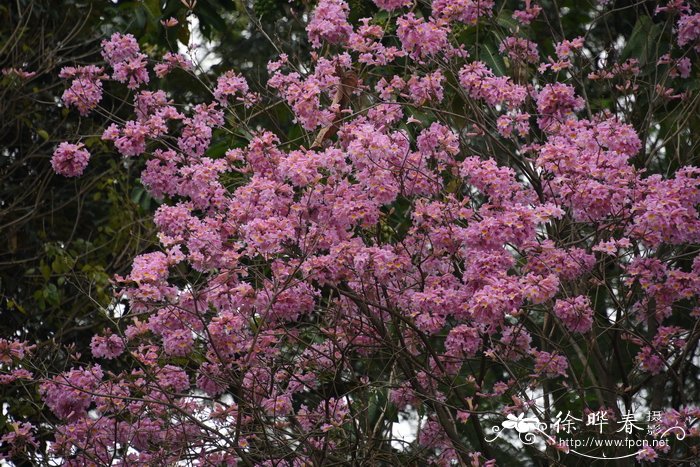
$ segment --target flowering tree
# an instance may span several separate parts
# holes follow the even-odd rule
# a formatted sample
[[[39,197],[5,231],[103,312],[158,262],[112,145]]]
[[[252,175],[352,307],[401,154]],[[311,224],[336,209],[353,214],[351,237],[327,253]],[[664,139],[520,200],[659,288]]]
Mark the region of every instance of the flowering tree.
[[[560,443],[562,414],[587,417],[586,430],[614,435],[636,410],[649,414],[649,429],[637,437],[669,441],[655,446],[601,448],[587,453],[641,461],[696,459],[698,443],[698,368],[700,261],[696,257],[700,234],[696,123],[700,13],[678,0],[649,11],[640,7],[632,34],[607,44],[552,26],[549,43],[534,43],[535,31],[552,18],[532,1],[513,11],[491,1],[374,0],[380,12],[351,25],[349,5],[342,0],[320,0],[305,26],[313,52],[299,64],[284,53],[267,65],[268,85],[258,90],[234,69],[218,76],[207,102],[175,102],[157,83],[172,72],[198,74],[189,56],[171,52],[152,63],[132,35],[118,33],[102,43],[103,64],[63,68],[61,76],[70,81],[62,101],[85,116],[99,108],[106,86],[124,86],[132,92],[133,117],[109,122],[102,136],[123,158],[146,158],[140,181],[161,204],[154,216],[160,244],[134,259],[130,274],[115,278],[115,305],[107,311],[113,324],[93,337],[89,356],[75,354],[75,366],[60,374],[46,374],[30,342],[0,341],[3,383],[37,388],[51,413],[41,428],[17,422],[3,438],[11,456],[76,465],[142,464],[267,465],[386,464],[492,465],[496,462],[565,462],[581,452]],[[58,144],[50,164],[65,177],[81,176],[91,155],[80,140]],[[591,7],[587,30],[627,12],[602,3]],[[272,112],[284,103],[293,115],[292,133],[274,132]],[[500,435],[500,422],[522,434],[539,433],[541,441]],[[413,436],[398,436],[397,421],[412,417]],[[32,430],[52,431],[42,453]],[[222,151],[212,141],[228,134],[231,144]]]

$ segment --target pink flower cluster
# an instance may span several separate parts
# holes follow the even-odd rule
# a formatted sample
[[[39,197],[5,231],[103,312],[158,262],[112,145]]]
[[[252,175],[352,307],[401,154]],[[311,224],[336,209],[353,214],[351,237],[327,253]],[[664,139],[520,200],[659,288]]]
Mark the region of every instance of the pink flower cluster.
[[[535,357],[535,365],[534,369],[537,374],[543,374],[550,377],[565,376],[569,366],[568,362],[564,356],[542,351],[534,351],[533,353]]]
[[[102,41],[103,52],[102,53],[105,60],[113,69],[112,79],[122,83],[126,83],[129,89],[135,89],[149,82],[149,76],[146,67],[146,55],[140,52],[138,43],[133,35],[129,34],[123,35],[119,33],[114,33],[109,40]]]
[[[37,72],[27,71],[21,68],[10,67],[6,68],[2,68],[1,72],[3,76],[11,76],[9,77],[15,76],[22,80],[28,80],[32,78],[37,75]]]
[[[677,36],[678,45],[682,47],[688,45],[688,44],[693,45],[696,51],[700,52],[700,43],[696,43],[700,37],[700,13],[693,14],[695,15],[685,14],[680,16],[677,26],[678,29]]]
[[[321,47],[322,41],[332,44],[342,44],[346,42],[352,32],[352,28],[348,22],[349,5],[343,0],[320,0],[313,12],[306,29],[309,39],[315,48]]]
[[[34,350],[35,346],[30,344],[25,341],[1,339],[0,337],[0,363],[8,365],[12,364],[15,361],[24,359],[28,355]]]
[[[59,74],[61,78],[73,80],[70,88],[66,89],[63,94],[62,99],[65,104],[69,106],[75,106],[81,115],[85,116],[92,110],[97,107],[102,98],[103,92],[102,80],[107,78],[102,68],[92,65],[78,67],[66,67],[62,68]]]
[[[492,16],[493,10],[495,4],[493,0],[432,0],[432,6],[434,17],[450,21],[458,21],[471,25],[476,24],[479,19],[484,16]]]
[[[392,62],[396,59],[405,55],[403,51],[394,46],[386,46],[381,42],[385,34],[383,28],[378,25],[370,25],[370,18],[362,18],[356,31],[351,34],[348,43],[348,47],[353,51],[359,54],[358,59],[359,63],[364,63],[372,65],[386,65]]]
[[[510,59],[516,62],[533,64],[538,62],[539,58],[539,52],[536,44],[524,38],[512,36],[509,36],[502,41],[499,47],[499,51],[502,53],[506,53]]]
[[[539,126],[545,130],[549,130],[554,126],[563,122],[575,116],[575,112],[579,111],[584,108],[584,103],[583,99],[575,94],[575,90],[572,86],[560,83],[548,84],[537,94],[537,108],[539,116],[538,121]]]
[[[557,300],[554,306],[554,313],[562,322],[567,329],[572,332],[585,333],[591,330],[594,312],[591,308],[590,301],[587,296],[577,296],[572,298]]]
[[[167,52],[163,57],[162,62],[155,65],[154,67],[154,71],[157,77],[162,78],[166,76],[176,69],[181,69],[187,71],[191,71],[194,66],[189,58],[185,55],[179,53]]]
[[[10,446],[9,453],[10,456],[17,455],[21,453],[25,453],[29,447],[38,448],[39,445],[34,434],[35,428],[31,423],[23,423],[13,423],[8,432],[0,437],[0,445]]]
[[[54,152],[51,160],[51,164],[55,172],[66,177],[74,177],[82,175],[89,162],[90,154],[82,143],[75,144],[66,142],[61,142]]]
[[[314,52],[306,66],[294,68],[285,54],[268,64],[269,86],[289,107],[304,137],[293,141],[251,125],[244,107],[258,104],[247,80],[234,70],[218,77],[210,101],[179,108],[164,90],[143,90],[134,94],[132,119],[109,126],[103,135],[125,158],[145,154],[142,182],[151,195],[163,200],[153,216],[159,245],[135,258],[128,276],[115,278],[118,296],[126,302],[125,329],[105,330],[91,339],[92,357],[109,360],[111,373],[95,365],[75,368],[44,380],[39,393],[60,420],[52,447],[56,456],[74,456],[76,466],[93,460],[150,465],[176,464],[186,459],[208,465],[239,462],[243,456],[259,454],[268,463],[315,463],[319,453],[354,444],[356,414],[377,398],[390,410],[425,412],[416,446],[435,464],[490,465],[480,452],[465,453],[454,432],[492,408],[506,414],[523,414],[534,405],[522,388],[541,389],[543,381],[562,377],[564,387],[588,384],[589,373],[572,374],[588,364],[588,333],[614,329],[631,348],[630,380],[670,372],[689,350],[692,330],[677,325],[699,314],[700,260],[690,261],[700,240],[700,169],[690,167],[673,168],[667,176],[655,173],[660,156],[645,162],[638,157],[647,146],[622,112],[579,115],[587,103],[552,70],[576,70],[585,57],[582,38],[551,44],[557,54],[537,70],[538,47],[522,35],[505,35],[500,51],[509,57],[507,70],[532,73],[527,82],[467,58],[467,48],[455,48],[455,34],[493,13],[493,1],[433,1],[430,17],[419,8],[382,14],[387,23],[365,19],[352,31],[348,4],[341,0],[320,0],[306,27]],[[104,57],[114,69],[112,78],[134,88],[146,84],[145,58],[133,36],[117,34],[104,43]],[[82,173],[89,156],[82,144],[61,143],[54,156],[56,171],[72,176]],[[16,342],[0,341],[0,362],[17,366],[0,381],[22,385],[34,376],[17,370],[29,350]],[[611,63],[588,78],[611,87],[641,73],[638,62]],[[247,130],[246,141],[216,156],[211,143],[233,119]],[[188,64],[182,56],[170,55],[155,70],[159,77]],[[536,18],[541,8],[529,1],[515,16],[524,27]],[[98,69],[65,71],[74,80],[87,74],[98,88],[106,77]],[[402,0],[376,0],[378,7],[392,12],[416,3]],[[618,307],[620,318],[593,312],[595,306]],[[666,413],[663,423],[686,423],[680,413]],[[669,56],[667,65],[685,67]],[[639,455],[652,460],[656,451]]]
[[[528,94],[526,89],[523,85],[514,84],[509,77],[497,76],[482,62],[474,62],[464,66],[459,72],[459,81],[461,85],[468,93],[471,98],[483,100],[487,103],[492,106],[504,105],[510,108],[516,108],[523,104]]]
[[[374,3],[380,8],[385,10],[390,11],[404,7],[410,6],[413,2],[413,0],[373,0]]]
[[[634,224],[630,229],[630,234],[643,240],[650,245],[657,246],[663,243],[673,244],[692,243],[697,242],[700,238],[700,218],[696,208],[700,200],[700,169],[693,167],[685,167],[678,170],[673,179],[664,179],[659,175],[653,175],[645,179],[640,183],[644,189],[636,201],[632,209],[634,216]]]
[[[236,97],[236,100],[244,102],[247,108],[255,102],[255,96],[249,92],[249,87],[245,79],[239,74],[231,70],[229,70],[218,78],[216,87],[214,91],[214,98],[222,105],[230,104],[229,99],[230,98]]]
[[[77,420],[85,416],[88,409],[94,401],[94,397],[88,393],[97,389],[105,374],[99,365],[83,369],[74,369],[55,377],[41,385],[40,390],[42,396],[53,413],[60,418],[69,421]]]
[[[326,126],[330,125],[339,109],[338,104],[332,105],[324,109],[321,104],[322,96],[327,95],[332,99],[342,82],[340,74],[349,69],[350,57],[346,54],[337,57],[333,60],[319,59],[313,74],[304,79],[296,72],[285,74],[278,69],[287,61],[286,56],[281,57],[279,61],[273,63],[267,68],[273,75],[268,81],[268,86],[278,91],[291,107],[296,118],[305,130],[312,130],[320,126]]]
[[[670,65],[669,76],[673,78],[680,76],[680,77],[685,79],[690,77],[692,63],[689,57],[683,57],[676,60],[672,59],[670,54],[665,54],[659,58],[657,64],[662,65],[666,64]]]
[[[629,209],[629,201],[634,195],[632,188],[638,181],[639,175],[629,163],[629,159],[635,155],[641,147],[641,141],[631,126],[621,123],[615,119],[606,119],[593,122],[586,120],[579,121],[570,119],[561,124],[554,124],[551,120],[540,117],[540,122],[551,133],[546,143],[540,147],[537,165],[554,176],[549,183],[553,199],[570,209],[574,219],[602,219],[608,216],[620,215]],[[569,90],[564,93],[568,102],[567,108],[580,100],[572,97],[574,90]],[[566,115],[563,109],[559,114]]]
[[[403,50],[412,58],[416,60],[425,59],[432,55],[435,55],[449,48],[448,36],[449,28],[445,21],[438,21],[432,18],[427,21],[422,18],[418,18],[412,13],[408,13],[398,18],[397,23],[397,34],[402,44]]]
[[[123,353],[125,346],[123,341],[118,335],[110,335],[102,336],[96,335],[92,337],[91,346],[93,356],[97,358],[112,359],[116,358]]]
[[[524,26],[527,26],[538,17],[542,10],[540,6],[536,4],[532,4],[532,0],[525,0],[525,8],[521,10],[515,10],[513,13],[513,18],[517,20],[521,24]]]

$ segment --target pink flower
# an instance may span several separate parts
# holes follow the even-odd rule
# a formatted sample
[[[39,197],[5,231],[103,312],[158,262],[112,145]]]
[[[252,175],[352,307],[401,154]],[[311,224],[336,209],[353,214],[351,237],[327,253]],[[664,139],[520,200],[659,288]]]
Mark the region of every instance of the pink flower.
[[[529,274],[524,277],[522,282],[525,297],[530,300],[533,304],[538,304],[543,303],[552,298],[558,291],[560,283],[558,277],[554,274],[550,274],[545,277]]]
[[[404,51],[412,58],[418,60],[423,59],[449,48],[448,37],[449,28],[442,22],[437,22],[431,18],[427,22],[422,18],[418,18],[411,12],[400,17],[397,21],[397,34],[402,44]]]
[[[453,328],[449,333],[445,341],[445,348],[448,353],[455,356],[468,357],[474,356],[481,346],[482,344],[482,339],[479,333],[478,329],[465,325],[460,325]]]
[[[669,75],[672,77],[680,76],[682,78],[689,78],[691,73],[692,63],[689,57],[683,57],[675,62],[674,66],[670,69]]]
[[[9,365],[15,360],[21,360],[34,349],[35,345],[30,345],[24,341],[12,340],[12,341],[0,338],[0,362]]]
[[[684,46],[689,44],[693,44],[696,51],[700,52],[700,44],[694,44],[700,37],[700,12],[693,15],[682,15],[678,21],[677,41],[679,46]]]
[[[67,105],[76,107],[81,115],[85,116],[98,105],[102,97],[102,82],[83,78],[76,78],[72,83],[71,87],[64,92],[62,98],[63,102]]]
[[[444,76],[440,70],[422,77],[415,76],[411,76],[407,84],[409,98],[417,105],[424,105],[427,103],[440,103],[443,99],[443,86]]]
[[[459,21],[468,24],[475,24],[481,16],[490,16],[493,14],[494,0],[432,0],[433,15],[437,18],[452,21]]]
[[[291,398],[289,394],[284,394],[274,397],[265,399],[262,401],[261,406],[265,411],[267,415],[272,416],[282,416],[289,415],[292,411],[292,407]]]
[[[37,72],[32,72],[26,71],[20,68],[16,68],[12,67],[13,68],[2,68],[2,75],[7,76],[15,76],[22,80],[26,80],[30,79],[35,76],[36,76]]]
[[[180,184],[178,179],[177,154],[173,151],[163,151],[159,149],[154,152],[154,157],[146,162],[146,166],[141,175],[141,181],[148,190],[150,194],[156,198],[163,198],[164,195],[173,196],[177,194],[179,189]]]
[[[95,391],[104,376],[102,369],[98,364],[89,368],[72,370],[57,376],[41,385],[40,390],[43,399],[57,417],[70,421],[83,417],[93,401],[93,397],[90,393]]]
[[[118,82],[127,83],[128,89],[135,89],[143,84],[148,83],[149,77],[145,67],[147,56],[141,53],[138,43],[133,35],[129,34],[123,35],[119,33],[114,33],[109,40],[102,41],[102,54],[108,64],[112,66],[114,72],[112,78]]]
[[[540,115],[538,122],[540,128],[551,131],[550,126],[554,123],[561,123],[570,118],[574,117],[574,113],[584,108],[584,102],[582,98],[575,95],[574,87],[560,83],[554,84],[548,84],[537,94],[537,108]]]
[[[495,351],[505,360],[511,360],[515,361],[519,360],[530,353],[532,338],[528,332],[522,327],[506,327],[503,331]]]
[[[124,156],[131,157],[141,155],[146,149],[147,136],[151,133],[151,129],[143,123],[135,121],[128,121],[120,133],[120,135],[115,141],[115,146],[119,152]]]
[[[10,384],[18,380],[32,380],[34,377],[33,373],[27,370],[22,368],[12,370],[6,374],[0,374],[0,385]]]
[[[700,219],[696,207],[700,202],[700,170],[696,167],[683,167],[676,172],[674,179],[663,179],[660,175],[656,174],[647,178],[642,182],[632,209],[635,214],[633,224],[629,227],[630,235],[643,240],[649,245],[656,246],[663,242],[671,244],[678,244],[700,240]]]
[[[129,34],[122,35],[121,33],[114,33],[109,40],[102,40],[102,54],[108,64],[112,65],[132,59],[138,56],[140,52],[140,49],[138,43],[133,35]]]
[[[192,332],[189,328],[170,330],[163,332],[163,351],[168,355],[184,357],[189,354],[193,347],[194,340]]]
[[[563,323],[566,328],[570,331],[584,333],[590,331],[592,325],[594,312],[591,307],[589,298],[585,296],[578,296],[572,298],[557,300],[554,307],[554,313]]]
[[[314,48],[320,48],[322,40],[323,41],[333,44],[342,44],[346,42],[353,30],[347,20],[349,11],[348,4],[343,0],[320,0],[318,4],[312,13],[311,19],[306,29],[310,40]]]
[[[179,21],[175,18],[174,17],[170,17],[168,18],[160,21],[163,26],[167,28],[170,28],[178,25]]]
[[[55,172],[67,177],[74,177],[82,175],[90,159],[90,154],[85,148],[84,144],[80,143],[74,144],[62,141],[54,152],[51,160],[51,164]]]
[[[59,76],[64,79],[73,78],[71,86],[63,94],[62,99],[67,106],[75,106],[79,111],[81,115],[86,115],[98,105],[102,97],[103,91],[102,80],[106,79],[106,75],[104,75],[104,70],[100,67],[91,65],[80,67],[65,67],[61,69]]]
[[[651,347],[645,345],[636,356],[635,358],[641,369],[653,375],[661,373],[665,367],[665,359],[656,351]]]
[[[390,11],[404,7],[410,6],[413,2],[413,0],[373,0],[374,3],[380,8],[384,10]]]
[[[571,41],[567,40],[555,44],[555,51],[559,59],[562,60],[570,58],[573,54],[573,50],[577,50],[582,48],[584,44],[584,37],[577,37]]]
[[[167,390],[172,390],[178,392],[183,392],[190,388],[189,378],[186,372],[180,367],[172,365],[166,365],[158,371],[157,377],[158,385]]]
[[[188,71],[192,70],[194,66],[189,58],[185,55],[179,53],[167,52],[163,57],[162,63],[155,65],[154,70],[158,78],[163,78],[173,70],[179,68]]]
[[[348,47],[359,54],[358,61],[362,63],[378,65],[385,65],[404,55],[404,53],[394,46],[385,46],[381,41],[384,36],[384,30],[381,26],[374,24],[370,24],[371,18],[360,18],[361,25],[351,34],[348,43]]]
[[[528,63],[532,64],[537,63],[539,59],[539,55],[537,47],[535,43],[524,38],[511,36],[502,41],[499,47],[499,51],[503,53],[507,53],[508,57],[515,62]]]
[[[296,119],[300,122],[305,129],[312,130],[320,126],[329,126],[334,118],[338,108],[322,108],[321,99],[323,95],[334,95],[337,89],[341,84],[341,78],[336,71],[340,69],[347,69],[350,56],[344,55],[331,62],[323,58],[319,59],[313,74],[304,79],[296,72],[286,75],[276,70],[268,82],[268,86],[278,90],[292,108]]]
[[[504,137],[510,137],[514,131],[521,137],[525,137],[529,134],[530,126],[529,122],[531,115],[526,113],[515,112],[499,116],[497,120],[497,131]]]
[[[6,426],[7,433],[0,437],[0,442],[1,444],[10,446],[9,456],[20,455],[20,453],[26,453],[26,450],[30,447],[38,448],[39,446],[33,433],[35,429],[31,423],[14,422]]]
[[[512,168],[498,165],[495,160],[491,159],[483,160],[475,156],[464,158],[460,168],[460,175],[468,180],[469,183],[482,192],[490,197],[491,204],[500,205],[504,205],[510,202],[523,203],[533,196],[533,193],[526,190],[516,181],[516,175]]]
[[[125,348],[124,342],[119,336],[115,335],[100,336],[96,335],[92,337],[91,348],[93,356],[97,358],[113,359],[122,354]]]
[[[138,54],[137,56],[114,64],[112,78],[118,82],[127,83],[127,87],[130,89],[136,89],[142,85],[149,83],[149,76],[146,67],[146,56],[142,54]]]
[[[540,13],[542,9],[539,5],[531,5],[531,0],[525,0],[525,9],[521,10],[517,10],[513,12],[513,18],[521,24],[525,26],[529,25]]]
[[[224,312],[213,318],[207,328],[208,331],[211,336],[211,345],[217,354],[227,356],[231,356],[245,348],[246,332],[248,327],[244,318],[230,312]]]
[[[650,446],[646,446],[639,450],[635,458],[640,462],[644,461],[654,463],[658,456],[655,450]]]
[[[460,147],[458,135],[452,131],[446,126],[436,122],[428,128],[422,130],[417,139],[417,145],[420,152],[425,155],[430,156],[443,163],[449,164],[453,163],[455,156],[459,153]]]
[[[250,101],[249,87],[245,79],[239,74],[230,70],[218,78],[217,82],[217,86],[214,92],[214,96],[221,105],[230,104],[229,97],[237,97],[237,100],[242,101]]]
[[[470,96],[474,99],[482,99],[492,106],[495,106],[504,104],[510,108],[515,108],[521,105],[527,97],[527,91],[524,86],[513,84],[509,77],[498,77],[481,62],[474,62],[464,66],[459,72],[459,79],[461,86],[467,90]]]
[[[541,351],[533,351],[535,358],[535,365],[534,369],[537,374],[543,374],[549,377],[566,376],[566,372],[569,366],[567,359],[563,356],[552,353]]]
[[[200,367],[195,386],[211,396],[215,396],[220,394],[225,391],[227,385],[224,379],[224,371],[223,373],[219,365],[217,365],[205,362]]]
[[[137,283],[154,283],[164,281],[168,276],[168,263],[167,256],[161,252],[154,252],[137,256],[133,262],[132,270],[127,279]]]

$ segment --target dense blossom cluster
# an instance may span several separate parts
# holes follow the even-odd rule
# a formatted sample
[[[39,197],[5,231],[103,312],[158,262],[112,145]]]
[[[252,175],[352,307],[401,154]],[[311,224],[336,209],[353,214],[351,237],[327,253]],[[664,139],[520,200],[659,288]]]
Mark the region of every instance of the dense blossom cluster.
[[[448,39],[449,27],[443,22],[431,18],[427,20],[417,17],[411,12],[397,19],[397,34],[402,44],[404,50],[412,59],[421,59],[429,56],[438,54],[448,48]]]
[[[102,46],[103,53],[102,54],[105,60],[113,69],[112,78],[116,81],[127,84],[128,89],[135,89],[149,82],[149,77],[146,67],[147,56],[141,52],[138,43],[133,35],[129,34],[123,35],[117,33],[108,41],[103,41]]]
[[[149,155],[140,179],[151,195],[164,201],[154,215],[160,247],[135,258],[129,275],[115,278],[128,309],[119,326],[94,336],[90,351],[101,363],[77,367],[43,380],[40,395],[59,421],[53,451],[75,465],[122,456],[124,464],[166,464],[188,459],[204,464],[316,465],[319,453],[352,446],[358,406],[373,397],[406,412],[419,408],[424,417],[416,444],[437,464],[493,465],[484,442],[464,442],[461,425],[478,424],[481,412],[524,413],[536,406],[530,389],[549,391],[556,385],[576,385],[590,373],[581,346],[596,345],[594,331],[613,329],[631,350],[629,374],[638,381],[670,371],[692,352],[690,330],[673,323],[700,294],[700,262],[677,262],[668,249],[700,243],[700,169],[682,166],[672,174],[651,174],[633,162],[646,144],[623,117],[606,112],[582,114],[587,104],[573,82],[542,75],[528,82],[503,75],[456,44],[451,29],[471,25],[494,14],[493,1],[433,1],[430,17],[402,10],[413,2],[375,0],[379,8],[394,12],[396,42],[368,18],[351,26],[348,4],[342,0],[320,0],[307,26],[309,41],[316,50],[331,50],[303,72],[284,55],[268,65],[269,83],[304,131],[334,132],[310,145],[286,145],[278,134],[254,128],[246,142],[218,157],[207,155],[215,131],[227,124],[225,116],[259,101],[242,75],[230,70],[217,79],[212,102],[179,108],[160,90],[137,90],[150,82],[145,58],[133,36],[117,34],[103,44],[103,57],[112,69],[111,78],[134,90],[134,119],[110,125],[101,137],[125,157]],[[100,66],[62,70],[73,82],[63,100],[85,114],[98,105],[107,76]],[[499,44],[514,69],[538,68],[538,46],[515,30]],[[81,175],[90,157],[82,144],[60,143],[51,162],[57,172],[67,176]],[[557,55],[539,70],[570,70],[585,40],[578,38],[552,44]],[[437,109],[449,99],[484,110],[466,124]],[[677,44],[695,45],[698,16],[685,12],[678,21]],[[154,69],[160,78],[175,68],[193,70],[187,59],[170,53]],[[11,363],[26,357],[20,344],[0,341],[0,363]],[[540,7],[529,1],[512,15],[524,28],[539,16]],[[30,427],[20,426],[5,441],[18,448],[34,445]],[[613,388],[593,402],[619,417]],[[630,61],[614,73],[635,75],[640,70]],[[638,454],[649,461],[667,453],[651,449]],[[129,362],[128,369],[105,371],[115,361]],[[192,281],[184,281],[174,271],[192,271]],[[619,280],[607,282],[606,272],[614,270]],[[412,66],[390,67],[400,57]]]
[[[523,104],[527,96],[527,88],[522,85],[514,84],[509,77],[501,76],[497,76],[482,62],[476,61],[465,65],[459,72],[459,82],[471,98],[482,100],[491,106],[497,106],[504,105],[510,108],[516,108]]]
[[[59,77],[66,79],[73,79],[71,87],[65,90],[62,97],[67,106],[75,106],[82,115],[86,115],[92,110],[96,108],[102,98],[103,89],[102,81],[106,78],[103,68],[91,65],[80,67],[66,67],[61,70]]]
[[[51,161],[51,165],[56,172],[67,177],[74,177],[82,175],[89,162],[90,154],[82,143],[73,144],[66,142],[62,142],[56,149],[53,154]]]
[[[692,15],[682,15],[678,21],[678,43],[680,46],[693,45],[696,51],[700,51],[700,43],[698,42],[700,39],[700,12]]]
[[[554,312],[557,317],[562,320],[566,328],[573,332],[587,332],[591,329],[594,314],[589,301],[588,297],[582,296],[578,296],[570,299],[557,300],[554,306]]]
[[[432,3],[433,13],[438,18],[450,21],[457,21],[469,24],[476,24],[480,17],[492,15],[495,4],[492,0],[434,0]]]
[[[307,27],[308,36],[310,41],[315,48],[321,47],[322,42],[327,42],[333,44],[340,44],[346,42],[352,32],[352,28],[347,20],[349,11],[349,6],[344,0],[321,0],[315,9]]]
[[[539,58],[539,52],[535,43],[524,38],[511,36],[502,41],[499,47],[499,51],[507,54],[509,58],[515,62],[531,63],[533,64],[538,62]]]

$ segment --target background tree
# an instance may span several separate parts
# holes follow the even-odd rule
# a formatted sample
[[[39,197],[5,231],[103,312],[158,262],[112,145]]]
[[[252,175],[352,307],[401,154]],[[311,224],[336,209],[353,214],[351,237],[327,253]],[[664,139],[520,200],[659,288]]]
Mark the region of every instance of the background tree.
[[[508,416],[532,414],[552,441],[557,413],[593,414],[615,422],[631,411],[663,412],[656,428],[680,428],[689,436],[666,449],[633,451],[638,461],[689,462],[697,453],[697,343],[698,244],[697,123],[697,10],[683,4],[618,3],[612,4],[376,1],[376,5],[324,0],[307,16],[303,5],[285,4],[283,17],[261,1],[223,11],[211,4],[188,2],[216,54],[215,76],[165,52],[176,50],[169,38],[187,36],[184,20],[165,31],[164,45],[117,34],[104,46],[105,71],[64,70],[66,77],[105,87],[107,97],[96,109],[105,132],[75,127],[85,146],[65,143],[54,152],[53,167],[66,176],[81,173],[89,149],[88,171],[100,166],[112,145],[126,157],[122,175],[132,181],[139,170],[148,193],[162,202],[155,216],[160,245],[135,258],[130,275],[117,279],[119,304],[105,320],[84,319],[93,337],[55,360],[71,371],[60,374],[45,350],[5,341],[8,376],[17,403],[43,411],[35,429],[54,444],[32,448],[29,426],[15,425],[4,441],[13,456],[103,464],[119,459],[141,463],[200,462],[205,464],[450,463],[578,463],[559,446],[523,446],[510,436],[490,440],[489,428]],[[399,439],[393,430],[399,418],[419,416],[416,440]],[[184,69],[145,82],[152,65]],[[139,65],[143,51],[153,54],[147,70]],[[287,51],[288,55],[262,69],[270,56]],[[32,396],[38,382],[45,408]],[[620,457],[628,451],[613,448],[606,456]],[[242,42],[252,54],[235,54]],[[33,367],[34,381],[20,370]],[[12,80],[29,78],[13,70]],[[132,156],[148,154],[145,164]]]
[[[86,119],[60,104],[66,82],[58,76],[62,67],[84,65],[101,61],[98,44],[115,30],[133,32],[148,51],[176,50],[189,46],[191,33],[206,40],[209,53],[240,66],[250,60],[262,60],[275,52],[266,37],[243,37],[250,24],[246,11],[253,8],[225,0],[193,2],[194,9],[176,0],[165,2],[134,2],[19,0],[0,5],[0,69],[4,70],[0,82],[0,138],[2,151],[0,169],[0,315],[3,322],[0,338],[38,342],[47,372],[60,372],[71,365],[65,346],[85,352],[94,333],[108,325],[114,312],[110,279],[114,274],[126,271],[133,258],[156,240],[149,216],[158,205],[137,181],[143,165],[137,161],[126,164],[110,155],[111,149],[98,139],[107,118],[124,118],[123,105],[126,94],[115,88],[102,99],[104,119]],[[95,157],[82,178],[68,181],[55,175],[49,160],[58,142],[79,138]],[[1,385],[0,397],[5,404],[0,420],[0,430],[8,431],[13,420],[22,419],[38,425],[46,416],[36,394]],[[163,83],[173,94],[197,101],[207,98],[207,87],[174,73]],[[170,28],[161,23],[172,17],[180,23]],[[200,70],[203,80],[212,69]]]

